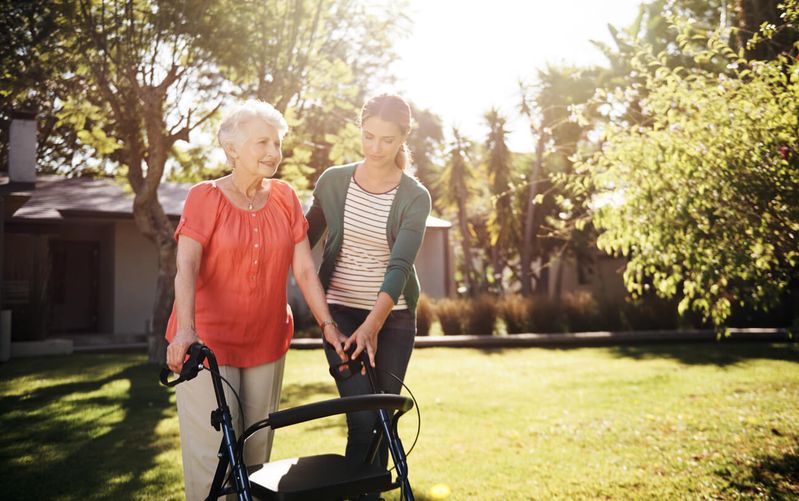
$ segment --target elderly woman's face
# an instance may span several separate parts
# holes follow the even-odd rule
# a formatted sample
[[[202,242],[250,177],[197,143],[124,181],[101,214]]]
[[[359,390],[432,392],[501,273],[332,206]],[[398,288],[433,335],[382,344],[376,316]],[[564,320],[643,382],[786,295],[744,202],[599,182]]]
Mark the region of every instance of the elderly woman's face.
[[[242,132],[247,139],[242,145],[232,147],[235,155],[237,169],[243,169],[252,174],[265,177],[273,177],[282,159],[282,154],[281,150],[282,142],[277,130],[275,127],[260,119],[256,119],[245,123]]]

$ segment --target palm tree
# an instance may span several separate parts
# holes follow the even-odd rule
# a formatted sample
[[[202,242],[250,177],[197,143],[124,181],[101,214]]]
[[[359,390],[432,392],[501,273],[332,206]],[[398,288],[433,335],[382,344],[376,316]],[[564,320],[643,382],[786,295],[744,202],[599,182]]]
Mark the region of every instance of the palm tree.
[[[498,291],[502,291],[502,274],[507,265],[509,254],[514,247],[518,232],[512,204],[512,188],[511,184],[512,170],[511,156],[506,143],[506,118],[500,115],[498,109],[492,109],[483,116],[489,128],[486,144],[488,156],[488,173],[493,204],[493,211],[488,221],[488,226],[491,242],[491,260],[494,277],[494,284]]]
[[[530,121],[531,131],[537,142],[535,156],[530,171],[524,230],[521,246],[521,265],[522,293],[529,296],[533,291],[532,279],[536,278],[536,289],[547,288],[548,274],[544,271],[535,277],[531,265],[534,260],[539,259],[543,270],[552,255],[565,253],[581,257],[590,255],[585,235],[586,227],[577,228],[575,223],[584,217],[584,205],[568,187],[555,181],[557,174],[573,175],[573,157],[581,143],[587,140],[586,134],[591,130],[591,125],[579,122],[573,114],[573,106],[588,103],[597,88],[597,70],[591,69],[551,66],[538,73],[538,81],[535,95],[531,100],[523,99],[521,111]],[[556,201],[565,202],[574,209],[564,210]],[[560,277],[555,277],[557,290]]]
[[[457,208],[463,255],[463,278],[467,291],[471,294],[475,289],[475,276],[471,243],[471,232],[469,228],[467,206],[471,197],[474,178],[472,171],[468,168],[467,163],[469,159],[471,146],[468,140],[462,137],[457,129],[453,127],[453,140],[449,149],[447,162],[438,183],[441,195],[441,201],[448,206]]]

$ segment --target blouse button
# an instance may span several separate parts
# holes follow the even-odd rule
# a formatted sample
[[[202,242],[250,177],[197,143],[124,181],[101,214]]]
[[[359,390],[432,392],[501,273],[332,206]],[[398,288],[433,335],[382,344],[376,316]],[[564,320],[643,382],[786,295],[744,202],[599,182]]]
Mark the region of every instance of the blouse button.
[[[257,248],[259,247],[259,244],[255,244],[254,247]]]
[[[254,228],[254,231],[257,232],[260,230],[258,228]]]
[[[253,261],[253,264],[257,264],[258,262],[257,258],[256,260]]]

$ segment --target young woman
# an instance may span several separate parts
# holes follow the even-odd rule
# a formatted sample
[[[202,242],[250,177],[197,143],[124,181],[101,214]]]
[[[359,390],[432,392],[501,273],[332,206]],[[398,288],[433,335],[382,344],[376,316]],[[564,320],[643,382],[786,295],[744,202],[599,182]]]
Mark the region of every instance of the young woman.
[[[346,339],[337,329],[325,302],[324,292],[317,277],[306,235],[307,224],[296,194],[288,184],[272,178],[282,160],[281,141],[288,127],[282,115],[270,105],[255,100],[228,110],[217,134],[233,173],[219,179],[198,184],[190,190],[175,235],[178,241],[174,308],[167,327],[167,365],[175,372],[180,372],[188,346],[195,342],[203,342],[215,352],[222,374],[235,388],[241,399],[245,428],[276,410],[279,401],[285,355],[293,333],[292,313],[287,306],[286,283],[290,267],[314,315],[323,326],[325,340],[339,347]],[[176,387],[186,499],[204,499],[208,494],[217,464],[221,434],[211,428],[209,419],[216,402],[209,374],[203,370],[195,379]],[[272,440],[272,433],[265,430],[248,439],[244,461],[248,465],[268,462]],[[238,405],[229,405],[235,426],[241,423]],[[339,348],[341,361],[347,358]],[[232,395],[227,395],[228,402],[235,402]]]
[[[308,235],[312,248],[327,229],[319,277],[327,295],[327,301],[334,321],[347,339],[343,346],[345,351],[354,345],[353,359],[365,350],[373,367],[377,366],[380,385],[387,392],[400,393],[401,384],[383,371],[389,371],[403,380],[413,347],[416,328],[415,310],[419,294],[419,285],[413,264],[422,242],[431,205],[429,193],[418,181],[404,172],[409,161],[406,142],[411,126],[410,106],[396,95],[380,95],[368,101],[363,107],[360,118],[363,159],[356,163],[328,168],[318,180],[314,192],[313,204],[306,215],[309,225]],[[367,454],[376,420],[376,413],[363,412],[348,415],[347,456],[363,457]],[[341,396],[371,393],[367,377],[359,374],[343,381],[336,381]],[[326,340],[325,350],[330,365],[340,364],[339,348]],[[387,451],[384,447],[380,454],[383,465],[387,464]]]

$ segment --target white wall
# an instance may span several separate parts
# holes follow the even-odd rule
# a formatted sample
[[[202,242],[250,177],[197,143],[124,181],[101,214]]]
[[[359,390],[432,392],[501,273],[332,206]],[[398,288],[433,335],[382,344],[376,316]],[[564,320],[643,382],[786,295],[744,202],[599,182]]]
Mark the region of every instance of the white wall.
[[[587,283],[579,283],[577,266],[574,258],[568,258],[564,260],[557,259],[553,260],[549,274],[548,295],[553,298],[556,294],[557,275],[561,266],[563,267],[562,273],[561,294],[576,292],[591,292],[595,298],[602,298],[610,300],[623,300],[627,294],[622,275],[626,262],[626,258],[616,258],[597,253],[592,264],[591,269],[586,275]]]
[[[452,264],[451,256],[446,255],[452,251],[447,244],[447,228],[427,228],[422,245],[416,259],[415,265],[422,292],[432,298],[439,298],[446,297],[448,292],[447,283],[453,281]],[[454,289],[450,285],[450,290]]]
[[[151,319],[157,281],[158,259],[156,250],[153,244],[142,236],[133,221],[118,221],[116,225],[115,237],[114,290],[114,334],[141,334],[145,332],[145,322]]]

